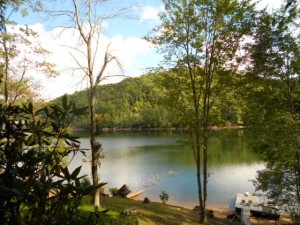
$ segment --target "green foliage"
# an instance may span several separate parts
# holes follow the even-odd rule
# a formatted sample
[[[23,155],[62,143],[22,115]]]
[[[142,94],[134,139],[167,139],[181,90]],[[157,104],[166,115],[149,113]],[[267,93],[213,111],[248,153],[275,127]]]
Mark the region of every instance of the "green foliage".
[[[165,204],[168,200],[169,199],[169,195],[164,191],[162,191],[162,192],[159,196],[161,201]]]
[[[86,110],[83,108],[77,108],[74,103],[70,103],[64,96],[62,107],[54,105],[36,111],[31,103],[21,106],[1,106],[0,111],[0,171],[0,224],[70,224],[72,220],[76,215],[82,197],[88,195],[104,184],[99,184],[97,188],[90,185],[82,185],[80,181],[83,177],[79,175],[81,166],[70,172],[67,167],[62,165],[63,159],[79,152],[84,153],[80,148],[78,138],[69,134],[67,128],[71,121],[77,116],[81,115]],[[64,146],[63,150],[57,151],[59,141],[64,141]]]
[[[165,9],[160,15],[161,23],[146,39],[156,45],[164,57],[162,64],[164,79],[163,83],[165,91],[166,103],[175,114],[176,117],[189,128],[193,153],[196,164],[197,173],[198,196],[200,207],[200,224],[206,223],[206,219],[205,210],[207,198],[208,168],[208,141],[209,135],[208,130],[212,123],[221,123],[221,117],[215,106],[217,101],[220,101],[222,95],[228,91],[228,87],[239,63],[239,58],[236,54],[244,37],[250,34],[252,24],[252,20],[255,14],[254,5],[246,1],[230,0],[226,1],[210,0],[194,0],[186,1],[164,0]]]
[[[214,211],[212,210],[206,210],[206,214],[208,218],[214,218]]]
[[[278,206],[282,208],[299,222],[300,214],[300,165],[299,150],[300,132],[299,128],[300,120],[300,113],[298,105],[299,101],[299,86],[300,64],[299,38],[294,32],[294,24],[300,17],[292,11],[298,9],[293,7],[288,13],[286,8],[283,4],[282,8],[272,14],[262,11],[257,19],[254,29],[254,43],[251,44],[249,49],[251,64],[248,75],[243,78],[245,86],[243,93],[247,98],[247,106],[244,113],[248,125],[252,127],[258,138],[252,142],[256,151],[260,153],[263,159],[267,162],[264,170],[259,171],[255,184],[257,190],[261,190],[269,198],[271,206]]]
[[[30,101],[38,100],[39,92],[38,94],[39,86],[33,82],[33,78],[31,76],[33,72],[36,74],[41,73],[48,76],[56,76],[57,72],[54,70],[55,65],[49,62],[45,61],[45,57],[49,55],[49,52],[43,48],[38,40],[38,34],[27,26],[18,26],[9,18],[16,12],[22,11],[19,7],[24,6],[28,3],[35,4],[35,1],[7,1],[3,10],[0,12],[2,17],[0,33],[0,68],[1,72],[0,83],[0,95],[2,95],[6,104],[19,104]]]
[[[99,132],[103,128],[155,128],[186,127],[186,121],[179,118],[180,111],[173,109],[171,103],[176,104],[182,103],[176,99],[176,90],[181,90],[180,88],[185,85],[184,81],[176,86],[177,87],[171,95],[166,96],[166,85],[174,84],[170,80],[172,75],[171,72],[164,76],[160,73],[147,74],[137,78],[129,78],[125,79],[119,83],[114,84],[102,85],[99,89],[97,97],[96,109],[97,127]],[[211,116],[211,125],[215,126],[234,125],[243,123],[242,116],[242,104],[236,97],[233,90],[227,89],[225,93],[217,100]],[[88,90],[84,90],[68,96],[71,99],[79,106],[83,107],[88,105]],[[72,121],[72,127],[79,128],[88,128],[89,120],[87,114]],[[59,104],[61,97],[52,102]]]
[[[272,206],[278,206],[283,209],[297,221],[299,221],[300,209],[300,200],[299,195],[300,179],[299,175],[300,155],[298,144],[300,140],[300,135],[299,122],[295,123],[288,118],[281,118],[276,125],[267,130],[262,129],[259,134],[261,134],[260,138],[254,143],[255,149],[267,163],[265,170],[258,171],[257,178],[254,182],[256,189],[264,192],[267,196],[269,200],[269,204]]]
[[[109,187],[109,191],[113,197],[117,192],[118,192],[119,188],[115,187],[111,187],[110,189]]]

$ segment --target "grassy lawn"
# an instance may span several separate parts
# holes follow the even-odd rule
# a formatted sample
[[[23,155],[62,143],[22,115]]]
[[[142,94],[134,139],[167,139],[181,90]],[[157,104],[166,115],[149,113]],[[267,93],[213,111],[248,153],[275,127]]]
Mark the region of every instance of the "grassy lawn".
[[[117,225],[126,224],[155,225],[164,225],[162,224],[170,225],[175,224],[189,225],[198,224],[199,216],[198,212],[188,209],[182,207],[153,202],[146,204],[139,201],[124,198],[110,197],[101,198],[101,204],[101,210],[108,209],[110,210],[104,215],[100,215],[100,224],[119,224]],[[81,214],[86,216],[95,210],[91,204],[89,199],[84,199],[83,203],[80,207]],[[209,220],[209,224],[216,224],[235,225],[239,223],[233,223],[226,219],[213,218]],[[136,214],[134,216],[122,215],[122,211],[123,212],[131,208],[135,209]]]

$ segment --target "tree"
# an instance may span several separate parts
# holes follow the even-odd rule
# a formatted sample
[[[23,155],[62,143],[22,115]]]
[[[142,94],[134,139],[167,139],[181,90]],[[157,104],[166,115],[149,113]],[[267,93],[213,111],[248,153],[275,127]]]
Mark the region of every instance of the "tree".
[[[99,177],[98,168],[101,164],[101,159],[103,156],[101,143],[96,141],[96,98],[97,88],[101,81],[110,76],[117,76],[120,74],[108,74],[107,70],[109,66],[113,65],[121,70],[122,68],[120,63],[117,58],[110,51],[110,43],[106,46],[101,46],[101,38],[103,34],[103,30],[105,26],[104,21],[110,19],[122,16],[127,7],[121,8],[108,8],[109,14],[105,12],[104,8],[108,6],[111,1],[74,0],[67,2],[72,5],[72,9],[50,12],[54,16],[66,16],[70,19],[71,17],[72,28],[79,33],[79,43],[84,49],[77,48],[74,46],[70,46],[71,49],[75,50],[76,55],[72,53],[72,57],[78,66],[73,70],[80,70],[87,79],[88,80],[89,94],[90,122],[90,128],[91,160],[91,168],[93,185],[97,186],[99,182]],[[94,195],[93,202],[95,206],[100,206],[100,198],[99,191],[96,191]],[[100,57],[100,50],[104,50],[104,54]],[[83,58],[78,57],[78,55],[83,56]]]
[[[38,73],[42,73],[48,76],[54,76],[58,74],[54,69],[55,65],[46,61],[46,57],[51,53],[42,48],[38,40],[38,35],[31,29],[27,26],[18,26],[12,21],[10,19],[13,14],[18,11],[21,5],[26,3],[26,1],[8,1],[1,9],[1,18],[0,41],[0,65],[2,89],[5,104],[14,104],[21,96],[24,101],[24,96],[34,96],[34,90],[31,90],[28,83],[32,83],[32,75],[36,75]],[[32,0],[31,4],[35,4]],[[26,100],[33,100],[29,98]],[[21,12],[25,14],[25,11]]]
[[[80,150],[80,143],[77,138],[69,134],[68,127],[72,120],[83,113],[88,108],[77,108],[74,103],[70,102],[64,96],[61,106],[57,105],[52,105],[48,107],[35,110],[31,102],[20,106],[9,105],[0,107],[0,117],[1,129],[0,138],[1,142],[0,147],[0,220],[1,224],[15,225],[16,224],[29,224],[33,225],[42,224],[77,224],[73,220],[77,215],[77,210],[83,196],[87,196],[94,190],[94,186],[81,184],[80,167],[71,172],[68,170],[67,165],[63,165],[64,159],[73,154],[84,152]],[[75,221],[79,223],[79,216]],[[81,224],[86,222],[80,221]]]
[[[39,84],[40,83],[35,82],[33,78],[31,77],[25,78],[27,77],[22,77],[24,78],[20,80],[12,78],[7,80],[8,94],[8,99],[10,104],[18,105],[22,105],[22,103],[29,102],[37,103],[43,100],[40,97],[39,91],[41,88]],[[0,92],[2,94],[4,94],[4,84],[1,85]]]
[[[20,5],[24,2],[21,0],[22,1],[14,0],[3,0],[1,1],[0,2],[0,31],[2,31],[2,29],[3,29],[5,25],[4,26],[5,22],[5,12],[9,4],[13,4]]]
[[[236,53],[239,49],[243,37],[249,32],[253,14],[253,6],[247,1],[242,1],[230,0],[226,1],[208,0],[164,0],[165,6],[165,10],[161,15],[162,24],[154,30],[154,35],[150,35],[147,39],[154,44],[158,45],[165,57],[163,63],[168,67],[164,67],[165,77],[164,83],[167,84],[167,96],[171,99],[172,105],[180,118],[186,123],[191,132],[191,142],[197,169],[198,196],[200,207],[200,222],[205,224],[206,220],[205,212],[207,199],[207,185],[209,176],[208,167],[208,135],[210,111],[216,99],[224,90],[227,79],[236,65],[237,59]]]
[[[169,195],[164,191],[163,190],[159,196],[161,200],[163,203],[164,204],[168,201],[169,197]]]
[[[298,34],[294,32],[297,27],[293,27],[299,18],[299,7],[294,4],[288,8],[284,5],[277,11],[271,14],[263,10],[259,15],[254,31],[254,42],[251,46],[250,51],[251,58],[248,79],[253,81],[250,96],[252,103],[247,105],[251,111],[252,119],[250,125],[254,128],[258,138],[254,142],[255,148],[262,156],[266,162],[266,168],[258,172],[256,181],[254,182],[256,189],[264,192],[270,201],[270,205],[275,206],[279,206],[284,209],[293,216],[299,223],[300,219],[300,152],[299,143],[300,139],[299,120],[299,100],[300,50]]]

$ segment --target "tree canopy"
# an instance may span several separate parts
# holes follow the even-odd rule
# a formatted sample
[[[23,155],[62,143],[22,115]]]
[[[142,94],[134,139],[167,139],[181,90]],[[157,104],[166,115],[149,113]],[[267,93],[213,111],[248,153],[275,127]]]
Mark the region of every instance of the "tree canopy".
[[[177,111],[181,121],[185,121],[189,128],[191,136],[191,144],[193,151],[197,169],[198,196],[200,208],[200,224],[206,223],[206,209],[208,174],[208,130],[211,125],[210,121],[212,108],[217,100],[229,85],[226,81],[233,73],[238,61],[236,53],[240,48],[241,43],[244,37],[250,33],[251,27],[255,12],[252,4],[247,1],[227,0],[229,1],[201,0],[180,1],[172,0],[164,0],[165,11],[160,14],[162,24],[153,30],[153,34],[146,38],[152,43],[158,46],[159,52],[165,56],[163,62],[165,73],[168,78],[166,91],[168,96],[173,99],[172,103],[172,108]]]
[[[118,83],[104,85],[100,87],[96,97],[98,101],[96,105],[97,125],[98,129],[109,128],[168,128],[172,127],[183,128],[189,127],[184,121],[179,118],[179,112],[171,107],[171,103],[176,103],[174,100],[175,95],[166,95],[164,89],[166,84],[173,85],[168,77],[159,73],[149,73],[136,78],[127,78]],[[243,125],[243,106],[246,102],[241,102],[231,88],[216,100],[215,105],[212,109],[212,113],[210,117],[211,125],[220,127],[229,126]],[[88,105],[87,98],[89,89],[77,92],[67,96],[82,107]],[[72,123],[72,128],[84,129],[88,127],[88,117],[83,115],[80,119],[76,120]],[[59,104],[61,98],[61,97],[52,101]],[[183,104],[183,102],[176,102],[179,104]]]
[[[258,137],[253,143],[256,151],[261,155],[266,162],[266,168],[258,172],[257,180],[254,183],[257,189],[263,191],[268,198],[272,206],[278,206],[284,209],[298,221],[300,213],[300,188],[299,127],[299,86],[300,64],[299,37],[295,30],[295,23],[299,18],[298,7],[287,8],[284,4],[281,8],[272,14],[264,11],[259,14],[257,19],[253,37],[254,41],[250,46],[250,63],[247,76],[244,77],[247,83],[250,92],[243,92],[248,99],[247,109],[250,121],[248,121],[251,126],[255,131]]]
[[[79,182],[79,167],[70,174],[67,168],[62,166],[61,161],[66,155],[79,150],[77,139],[68,134],[66,128],[70,124],[75,128],[89,128],[91,137],[92,169],[94,189],[99,187],[98,167],[101,163],[100,156],[101,144],[96,142],[96,131],[105,128],[166,128],[175,127],[187,129],[190,133],[190,141],[196,165],[198,192],[198,198],[200,206],[200,223],[206,223],[207,185],[209,181],[208,160],[208,149],[209,129],[214,126],[244,125],[253,130],[258,138],[251,143],[267,164],[264,170],[258,171],[257,178],[254,182],[256,189],[263,192],[268,198],[272,206],[280,206],[293,216],[296,221],[300,221],[300,113],[300,90],[299,85],[300,65],[299,2],[295,0],[286,0],[278,10],[271,11],[255,9],[255,4],[245,0],[163,0],[165,8],[160,14],[161,23],[146,37],[164,57],[157,72],[147,74],[137,78],[127,78],[116,84],[101,85],[109,64],[114,62],[116,67],[120,67],[119,61],[109,50],[110,45],[104,46],[100,64],[97,62],[99,41],[103,34],[103,20],[121,15],[126,8],[121,8],[114,13],[106,12],[100,7],[112,1],[104,1],[74,0],[70,1],[73,10],[51,12],[56,16],[60,15],[71,20],[62,20],[66,30],[70,24],[73,30],[77,31],[84,50],[70,46],[74,51],[72,56],[82,74],[88,78],[89,88],[68,96],[81,108],[89,107],[90,111],[83,114],[83,110],[68,102],[65,96],[52,101],[49,106],[36,111],[31,103],[23,104],[28,101],[34,101],[38,93],[33,88],[32,75],[41,72],[50,76],[57,75],[53,64],[46,62],[48,52],[39,45],[37,34],[26,26],[19,26],[10,20],[11,13],[18,12],[25,15],[29,6],[33,11],[41,9],[41,1],[21,0],[0,0],[0,93],[3,99],[0,109],[0,121],[3,125],[0,134],[0,167],[5,172],[0,172],[0,222],[14,224],[20,219],[30,224],[36,224],[36,218],[51,224],[59,216],[53,211],[67,209],[71,220],[82,196],[86,194]],[[61,191],[51,203],[47,195],[53,187]],[[29,217],[23,218],[21,205],[30,208]],[[95,191],[95,206],[99,203],[99,191]],[[61,148],[64,152],[57,151],[62,141],[66,141]],[[67,202],[67,206],[62,204],[61,198]],[[18,48],[21,44],[26,50]],[[51,104],[61,102],[60,106]],[[76,114],[77,120],[71,121]],[[84,60],[77,56],[84,55]],[[69,195],[75,197],[69,200]]]

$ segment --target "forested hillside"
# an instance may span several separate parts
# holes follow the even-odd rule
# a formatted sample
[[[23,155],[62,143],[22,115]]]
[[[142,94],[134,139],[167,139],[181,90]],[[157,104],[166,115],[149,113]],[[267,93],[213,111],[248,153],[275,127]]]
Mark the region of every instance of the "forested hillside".
[[[185,127],[184,121],[180,121],[176,116],[176,112],[168,108],[168,99],[165,98],[165,80],[161,74],[151,73],[135,78],[127,78],[118,83],[112,84],[102,85],[98,87],[96,108],[97,118],[97,128],[158,128]],[[227,94],[216,100],[216,106],[212,108],[211,117],[211,126],[227,126],[241,124],[243,123],[242,116],[242,105],[232,90],[228,90]],[[67,96],[76,103],[78,107],[88,106],[89,89],[87,89]],[[88,114],[72,124],[74,128],[88,128],[89,124]],[[56,103],[61,103],[61,97],[52,101]]]

